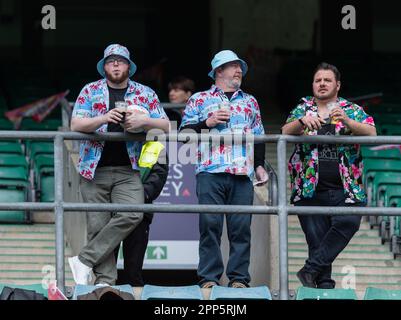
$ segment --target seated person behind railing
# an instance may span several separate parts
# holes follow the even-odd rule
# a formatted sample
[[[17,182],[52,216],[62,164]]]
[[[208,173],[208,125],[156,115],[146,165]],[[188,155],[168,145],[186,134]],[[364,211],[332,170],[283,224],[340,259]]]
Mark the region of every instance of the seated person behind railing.
[[[358,145],[314,144],[303,144],[295,145],[295,151],[289,160],[289,168],[292,188],[291,201],[295,206],[366,206],[366,196],[362,184],[362,161]],[[303,97],[297,107],[293,109],[282,129],[282,134],[301,135],[376,135],[373,118],[365,113],[361,107],[337,96],[341,85],[339,71],[335,66],[325,63],[320,63],[314,73],[312,86],[314,97]],[[331,277],[333,261],[347,245],[360,226],[361,217],[345,215],[299,215],[299,220],[307,241],[309,254],[304,267],[296,274],[304,287],[335,288],[335,282]]]
[[[168,94],[170,103],[179,104],[186,104],[188,100],[192,95],[195,91],[195,85],[194,81],[184,76],[177,76],[170,81],[168,85]],[[181,123],[184,108],[177,110],[173,109],[165,110],[171,122],[176,121],[178,125],[174,127],[178,129]]]
[[[71,126],[72,131],[105,133],[109,132],[123,132],[122,124],[126,130],[136,132],[140,130],[147,131],[156,127],[168,133],[170,124],[166,115],[159,103],[158,97],[152,89],[128,79],[136,72],[136,66],[130,59],[129,51],[121,45],[114,44],[107,47],[104,53],[104,58],[97,63],[97,70],[104,79],[86,85],[82,90],[75,104],[72,117]],[[83,200],[90,203],[144,204],[144,190],[139,173],[138,160],[142,146],[142,142],[132,141],[94,141],[89,140],[81,142],[78,169],[81,176],[80,183]],[[117,270],[115,261],[114,250],[141,222],[143,218],[143,212],[87,212],[87,223],[88,243],[82,249],[79,255],[68,259],[70,264],[74,279],[77,284],[88,284],[90,280],[91,269],[96,277],[94,283],[98,285],[114,285],[117,277]],[[142,110],[149,115],[139,117],[134,111],[118,109],[114,106],[119,103]],[[123,123],[124,111],[126,111],[126,119]]]
[[[264,133],[259,106],[255,98],[240,89],[242,78],[246,73],[248,68],[246,63],[230,50],[225,50],[216,54],[212,62],[212,69],[208,75],[216,82],[209,90],[194,94],[189,100],[185,109],[181,127],[181,130],[190,129],[199,133],[203,130],[212,130],[218,133],[235,133],[260,135]],[[231,144],[222,142],[212,147],[207,141],[199,143],[198,161],[196,169],[197,195],[200,204],[225,205],[253,205],[253,187],[252,180],[254,176],[261,183],[267,182],[267,174],[264,168],[264,144],[255,145],[255,160],[253,161],[254,150],[242,142]],[[203,288],[210,288],[218,284],[224,271],[224,267],[220,247],[221,237],[224,220],[224,214],[200,214],[199,219],[200,236],[199,247],[199,264],[198,269],[199,285]],[[226,273],[229,280],[229,287],[241,288],[248,287],[251,279],[249,274],[251,227],[251,214],[237,214],[231,213],[226,215],[228,235],[230,250]]]

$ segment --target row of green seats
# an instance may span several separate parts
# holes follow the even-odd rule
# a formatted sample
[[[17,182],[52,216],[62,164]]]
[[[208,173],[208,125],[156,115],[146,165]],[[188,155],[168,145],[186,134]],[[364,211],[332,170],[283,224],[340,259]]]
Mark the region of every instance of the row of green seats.
[[[29,189],[28,172],[28,164],[23,153],[0,153],[0,202],[6,203],[9,202],[27,202]],[[26,222],[26,215],[24,211],[12,210],[14,211],[0,211],[0,222]],[[3,144],[4,149],[13,149],[9,145]]]
[[[320,289],[301,287],[297,291],[296,300],[357,300],[357,296],[354,289]],[[401,300],[401,290],[391,290],[379,288],[371,287],[366,288],[363,300]]]

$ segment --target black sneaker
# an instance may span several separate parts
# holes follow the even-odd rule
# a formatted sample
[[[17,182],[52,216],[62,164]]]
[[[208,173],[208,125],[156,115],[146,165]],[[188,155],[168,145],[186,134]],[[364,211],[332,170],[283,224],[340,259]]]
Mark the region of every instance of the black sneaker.
[[[315,280],[318,274],[316,273],[309,272],[305,270],[305,267],[303,267],[296,274],[298,278],[304,287],[316,288],[316,285]]]

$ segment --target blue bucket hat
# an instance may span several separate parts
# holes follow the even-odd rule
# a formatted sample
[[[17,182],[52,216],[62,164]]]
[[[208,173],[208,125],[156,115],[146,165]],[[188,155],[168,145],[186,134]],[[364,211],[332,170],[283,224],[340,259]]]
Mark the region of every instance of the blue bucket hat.
[[[216,54],[211,62],[212,69],[208,74],[208,76],[215,80],[215,69],[216,69],[226,63],[234,61],[239,61],[242,69],[243,76],[247,73],[248,69],[248,67],[245,61],[239,58],[233,51],[229,50],[225,50],[221,51]]]
[[[127,48],[121,45],[117,44],[110,44],[104,51],[104,57],[97,64],[97,71],[103,76],[101,77],[105,77],[104,64],[105,59],[110,56],[112,55],[116,55],[121,56],[129,61],[130,65],[129,73],[129,77],[133,76],[136,71],[137,68],[134,62],[130,60],[130,54]]]

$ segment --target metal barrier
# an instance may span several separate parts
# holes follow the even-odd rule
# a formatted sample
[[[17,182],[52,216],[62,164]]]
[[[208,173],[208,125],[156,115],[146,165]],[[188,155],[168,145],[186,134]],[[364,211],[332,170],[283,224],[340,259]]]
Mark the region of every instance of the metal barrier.
[[[54,140],[55,178],[55,203],[34,203],[30,202],[14,203],[0,203],[0,210],[28,210],[45,211],[53,209],[55,214],[56,236],[56,277],[58,285],[63,292],[65,292],[65,286],[63,217],[64,211],[125,211],[192,213],[227,213],[278,214],[279,218],[279,267],[280,276],[279,287],[281,300],[288,300],[288,237],[287,232],[288,214],[323,215],[346,215],[401,216],[401,208],[394,208],[372,207],[368,208],[354,207],[299,207],[287,206],[287,171],[286,146],[287,142],[298,143],[326,143],[359,144],[401,144],[401,136],[361,136],[357,137],[309,136],[267,135],[254,136],[254,142],[265,143],[277,142],[278,184],[277,192],[278,196],[277,202],[273,199],[273,205],[268,206],[216,205],[163,205],[147,204],[139,205],[113,204],[71,203],[63,201],[63,140],[96,140],[129,141],[133,140],[142,141],[162,140],[160,136],[151,136],[147,137],[143,134],[108,133],[104,134],[86,134],[74,132],[36,131],[0,131],[0,139],[7,139]],[[201,141],[219,138],[223,141],[224,137],[233,136],[225,134],[208,134],[172,133],[162,136],[163,141],[187,141],[196,138]],[[246,136],[242,136],[242,140],[246,142]]]

